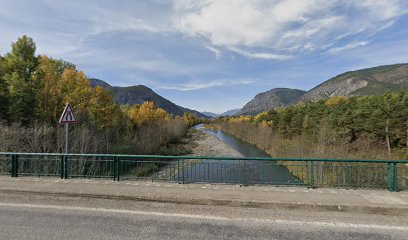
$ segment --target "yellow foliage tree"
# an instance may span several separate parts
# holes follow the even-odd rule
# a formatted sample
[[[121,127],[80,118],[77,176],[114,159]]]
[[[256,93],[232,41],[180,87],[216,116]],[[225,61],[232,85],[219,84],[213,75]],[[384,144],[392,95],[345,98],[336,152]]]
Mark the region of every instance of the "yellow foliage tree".
[[[185,112],[183,115],[184,120],[186,124],[190,127],[195,125],[199,123],[199,118],[195,115],[194,114],[189,112]]]
[[[160,108],[158,110],[153,102],[145,102],[141,105],[134,105],[130,107],[127,111],[127,114],[132,123],[139,127],[146,124],[151,123],[162,120],[166,120],[170,119],[170,118],[169,114],[164,110]]]
[[[111,127],[119,125],[120,121],[121,111],[118,105],[113,103],[113,99],[112,95],[101,87],[97,85],[97,87],[93,89],[89,107],[89,113],[94,122],[97,123],[99,128],[104,128]]]

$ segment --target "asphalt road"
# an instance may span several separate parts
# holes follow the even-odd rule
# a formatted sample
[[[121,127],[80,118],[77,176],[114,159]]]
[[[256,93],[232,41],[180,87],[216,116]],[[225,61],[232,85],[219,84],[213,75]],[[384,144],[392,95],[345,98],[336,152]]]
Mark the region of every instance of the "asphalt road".
[[[405,216],[388,216],[373,214],[361,214],[330,212],[318,212],[296,211],[234,207],[222,207],[187,205],[101,199],[73,198],[23,195],[24,194],[0,194],[0,239],[139,239],[287,239],[407,239],[408,229],[408,222]]]

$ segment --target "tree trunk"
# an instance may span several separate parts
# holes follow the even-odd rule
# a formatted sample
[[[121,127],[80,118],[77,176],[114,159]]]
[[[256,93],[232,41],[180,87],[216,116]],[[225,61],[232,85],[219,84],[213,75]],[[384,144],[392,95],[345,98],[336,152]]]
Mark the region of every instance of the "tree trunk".
[[[387,152],[389,158],[391,155],[391,148],[390,144],[389,131],[389,118],[387,118],[386,123],[385,134],[386,132],[386,138]]]

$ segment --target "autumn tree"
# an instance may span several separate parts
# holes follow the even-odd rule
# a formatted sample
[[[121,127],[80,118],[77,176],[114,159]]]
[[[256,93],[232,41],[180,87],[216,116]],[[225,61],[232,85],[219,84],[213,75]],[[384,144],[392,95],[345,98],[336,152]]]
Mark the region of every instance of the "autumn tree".
[[[99,129],[105,129],[111,127],[116,127],[120,125],[122,121],[122,114],[121,110],[119,106],[113,103],[113,98],[112,94],[108,92],[98,85],[97,87],[92,90],[92,96],[88,110],[90,115],[90,120],[96,124],[97,124]]]
[[[195,115],[194,114],[189,112],[185,112],[183,115],[184,120],[189,127],[193,126],[199,123],[199,118]]]
[[[46,56],[40,56],[39,59],[38,71],[36,76],[40,79],[41,84],[40,99],[40,106],[39,106],[41,114],[45,118],[47,122],[52,123],[56,122],[58,118],[61,113],[61,110],[65,104],[65,100],[64,98],[65,92],[63,92],[66,82],[63,82],[63,74],[66,69],[75,69],[74,65],[68,62],[61,60],[57,60],[50,58]]]
[[[131,107],[127,110],[127,114],[129,118],[135,125],[139,127],[146,124],[151,123],[157,122],[157,121],[170,119],[170,117],[166,111],[160,108],[156,108],[154,102],[145,102],[141,105],[135,105]]]

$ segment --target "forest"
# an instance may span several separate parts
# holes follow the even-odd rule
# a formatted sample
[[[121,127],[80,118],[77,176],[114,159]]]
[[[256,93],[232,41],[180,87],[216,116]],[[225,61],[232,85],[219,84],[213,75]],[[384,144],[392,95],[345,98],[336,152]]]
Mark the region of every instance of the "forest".
[[[394,159],[408,159],[408,91],[400,91],[398,92],[391,92],[381,95],[346,97],[335,97],[315,102],[308,102],[264,112],[254,116],[246,116],[224,117],[219,118],[210,126],[218,128],[243,140],[256,145],[266,151],[273,157],[325,158]]]
[[[92,88],[85,73],[77,69],[74,64],[44,55],[36,55],[36,45],[32,38],[23,36],[12,44],[10,52],[0,56],[0,151],[17,152],[62,152],[64,145],[64,128],[58,121],[66,103],[70,103],[79,122],[70,128],[70,152],[77,153],[111,153],[144,154],[158,153],[170,143],[179,141],[186,133],[189,127],[196,124],[199,120],[195,115],[187,113],[182,117],[175,117],[170,115],[162,109],[156,108],[153,102],[146,102],[140,105],[127,105],[121,106],[114,103],[111,93],[99,87]]]

